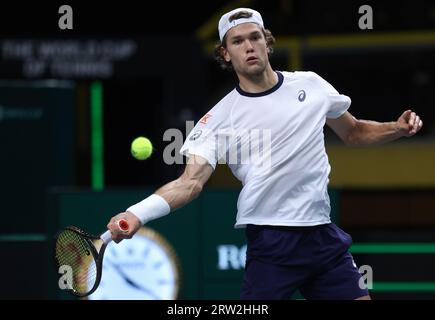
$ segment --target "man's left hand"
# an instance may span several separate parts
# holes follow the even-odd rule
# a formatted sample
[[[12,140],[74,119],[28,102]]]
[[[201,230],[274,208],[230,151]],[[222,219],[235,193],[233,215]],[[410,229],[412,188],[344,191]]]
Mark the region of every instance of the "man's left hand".
[[[420,118],[416,113],[411,110],[407,110],[401,115],[397,121],[398,126],[400,131],[403,137],[404,136],[409,137],[414,135],[422,128],[423,124],[422,120]]]

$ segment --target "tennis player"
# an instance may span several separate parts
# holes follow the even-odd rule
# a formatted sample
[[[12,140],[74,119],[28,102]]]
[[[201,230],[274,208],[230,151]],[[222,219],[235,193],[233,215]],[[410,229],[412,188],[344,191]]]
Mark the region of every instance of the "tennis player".
[[[323,130],[325,123],[348,145],[375,145],[414,135],[420,130],[423,124],[419,116],[411,110],[404,111],[397,121],[382,123],[357,119],[349,113],[350,98],[337,92],[334,87],[314,72],[292,72],[274,71],[268,61],[274,39],[270,31],[264,28],[262,17],[256,10],[240,8],[222,15],[218,27],[221,44],[215,49],[216,58],[223,68],[235,70],[239,83],[199,121],[189,135],[180,151],[189,158],[184,172],[179,178],[163,186],[152,195],[112,218],[108,225],[114,240],[118,242],[133,235],[144,223],[166,215],[196,198],[213,172],[219,159],[226,157],[233,173],[243,184],[237,204],[238,209],[235,227],[246,228],[247,253],[241,299],[289,299],[297,288],[306,299],[370,299],[368,291],[359,281],[361,276],[348,250],[352,241],[351,236],[330,221],[330,203],[327,190],[330,167],[325,149]],[[239,161],[241,152],[253,145],[262,145],[263,149],[255,161]],[[126,219],[132,227],[128,232],[121,232],[115,222],[121,218]],[[261,131],[261,135],[249,135],[253,130]],[[257,160],[268,156],[268,161]],[[228,155],[235,150],[236,156]]]

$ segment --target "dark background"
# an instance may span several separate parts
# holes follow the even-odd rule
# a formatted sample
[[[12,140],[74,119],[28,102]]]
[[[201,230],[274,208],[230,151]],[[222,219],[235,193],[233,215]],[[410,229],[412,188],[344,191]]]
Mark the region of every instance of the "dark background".
[[[25,259],[17,256],[17,248],[39,258],[38,271],[43,273],[51,255],[47,225],[52,224],[47,200],[55,190],[100,192],[153,189],[178,177],[184,165],[166,165],[163,160],[163,151],[168,143],[161,138],[168,127],[185,131],[185,121],[197,121],[237,83],[234,75],[220,70],[207,47],[218,40],[216,24],[211,18],[236,7],[233,1],[172,2],[135,2],[70,1],[32,2],[3,2],[0,6],[0,40],[63,41],[71,39],[76,41],[131,40],[138,46],[135,55],[126,61],[115,62],[113,74],[108,77],[53,77],[46,73],[39,77],[29,77],[24,74],[22,61],[6,59],[3,50],[0,57],[0,102],[3,114],[0,120],[1,162],[0,188],[3,204],[0,215],[11,220],[0,228],[1,249],[7,259],[14,261],[13,268],[2,266],[18,278],[10,276],[6,285],[14,290],[0,296],[5,299],[54,298],[31,281],[45,287],[50,278],[23,279],[18,276],[26,272]],[[435,180],[427,177],[433,177],[435,114],[433,100],[435,87],[435,3],[428,1],[328,1],[277,0],[273,1],[246,1],[246,6],[261,11],[266,26],[277,39],[276,49],[270,60],[274,69],[293,71],[288,62],[292,53],[278,45],[288,38],[299,40],[301,60],[297,70],[314,70],[352,100],[351,113],[359,118],[393,122],[408,106],[417,110],[425,126],[415,138],[392,144],[394,150],[383,154],[384,149],[378,149],[381,155],[371,163],[336,165],[335,153],[331,150],[332,167],[339,177],[331,179],[331,186],[340,196],[333,202],[340,213],[336,222],[353,235],[354,242],[391,243],[411,242],[432,243],[435,239]],[[374,297],[382,299],[434,299],[433,253],[420,255],[359,255],[358,263],[376,265],[382,281],[402,281],[427,282],[433,286],[426,290],[373,292]],[[104,187],[96,189],[92,181],[92,134],[90,108],[90,88],[97,81],[103,88]],[[150,137],[156,150],[148,161],[136,161],[130,154],[130,142],[139,135]],[[214,175],[206,191],[219,188],[232,194],[241,186],[220,167]],[[375,29],[361,31],[358,27],[358,8],[362,5],[372,5]],[[74,30],[59,30],[58,25],[58,7],[64,4],[72,5]],[[32,110],[39,107],[44,112],[40,123],[8,113],[13,110]],[[395,179],[394,174],[382,176],[391,164],[417,173],[408,175],[397,172],[403,178]],[[341,149],[344,145],[326,128],[327,145]],[[312,45],[309,40],[318,36],[329,38],[329,45],[320,48]],[[214,30],[205,38],[198,37],[197,31],[210,22]],[[204,277],[205,289],[196,298],[216,297]],[[341,36],[350,36],[352,45],[333,45],[333,40]],[[379,170],[379,177],[364,182],[365,170]],[[364,44],[364,37],[377,35],[379,40]],[[339,174],[349,167],[353,177],[346,178]],[[371,151],[351,152],[352,160]],[[385,45],[392,37],[400,37],[395,45]],[[406,160],[407,151],[419,151]],[[33,290],[21,290],[27,286]]]

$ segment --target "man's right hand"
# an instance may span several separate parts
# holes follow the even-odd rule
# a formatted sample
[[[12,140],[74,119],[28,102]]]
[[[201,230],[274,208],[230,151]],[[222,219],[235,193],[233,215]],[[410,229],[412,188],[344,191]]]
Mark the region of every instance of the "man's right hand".
[[[127,211],[128,212],[123,212],[111,218],[111,219],[107,226],[108,230],[111,232],[112,240],[118,243],[124,239],[128,239],[132,238],[135,233],[139,230],[142,225],[141,221],[137,217],[137,216],[132,213]],[[126,220],[129,226],[129,230],[123,230],[119,227],[117,222],[122,219]]]

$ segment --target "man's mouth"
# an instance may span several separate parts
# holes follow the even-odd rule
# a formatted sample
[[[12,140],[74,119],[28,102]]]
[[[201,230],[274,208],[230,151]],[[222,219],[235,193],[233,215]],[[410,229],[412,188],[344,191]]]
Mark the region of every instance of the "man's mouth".
[[[258,62],[258,58],[254,57],[248,57],[246,60],[247,63],[251,64],[256,62],[257,60]]]

